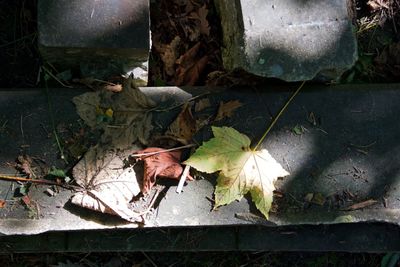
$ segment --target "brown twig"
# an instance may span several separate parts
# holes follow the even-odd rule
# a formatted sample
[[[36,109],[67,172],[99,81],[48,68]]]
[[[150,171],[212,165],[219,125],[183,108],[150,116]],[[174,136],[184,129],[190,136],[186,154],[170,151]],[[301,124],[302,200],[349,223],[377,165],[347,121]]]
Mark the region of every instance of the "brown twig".
[[[142,216],[146,214],[151,210],[154,205],[156,200],[157,200],[158,196],[161,191],[159,188],[158,188],[151,201],[147,209],[139,213],[139,216]]]
[[[178,147],[169,149],[161,150],[163,151],[151,152],[147,153],[133,154],[130,156],[135,157],[150,156],[162,153],[178,150],[188,148],[190,148],[198,145],[194,144],[189,144],[187,145]]]
[[[5,180],[19,182],[29,182],[38,184],[53,185],[60,186],[68,189],[72,189],[81,188],[78,186],[76,186],[68,184],[62,184],[55,182],[47,180],[38,179],[24,178],[25,177],[12,176],[0,174],[0,180]]]

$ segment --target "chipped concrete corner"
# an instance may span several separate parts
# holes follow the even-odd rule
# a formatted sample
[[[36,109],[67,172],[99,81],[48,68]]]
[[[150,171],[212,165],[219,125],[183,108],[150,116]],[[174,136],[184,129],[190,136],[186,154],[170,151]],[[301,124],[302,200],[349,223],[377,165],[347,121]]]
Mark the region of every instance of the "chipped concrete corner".
[[[240,67],[254,74],[266,77],[273,77],[288,81],[296,81],[316,79],[323,80],[337,80],[343,72],[352,67],[358,57],[357,50],[357,43],[347,8],[346,0],[337,0],[333,1],[323,0],[317,2],[288,0],[240,0],[236,1],[218,0],[216,6],[219,11],[224,38],[224,50],[223,54],[224,66],[228,69]],[[238,56],[234,59],[229,59],[234,55]],[[239,35],[243,36],[241,42]]]

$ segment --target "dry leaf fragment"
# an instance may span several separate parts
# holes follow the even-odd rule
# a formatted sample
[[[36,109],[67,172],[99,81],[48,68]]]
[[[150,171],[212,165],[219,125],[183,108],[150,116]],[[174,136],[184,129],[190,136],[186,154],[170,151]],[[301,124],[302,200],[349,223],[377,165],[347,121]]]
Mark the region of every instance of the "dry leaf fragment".
[[[192,139],[193,135],[197,132],[197,125],[196,121],[193,116],[191,111],[191,107],[188,102],[183,106],[182,110],[175,120],[171,124],[165,134],[167,136],[184,144],[189,144]]]
[[[207,98],[202,98],[204,99],[200,99],[197,103],[196,101],[195,108],[195,112],[198,112],[203,110],[211,106],[210,100]]]
[[[143,181],[142,192],[145,196],[149,192],[156,182],[157,177],[170,179],[179,180],[183,170],[180,159],[181,155],[181,151],[178,150],[174,151],[166,151],[162,148],[150,147],[143,150],[135,152],[138,154],[144,154],[148,153],[161,152],[156,154],[147,156],[142,156],[138,159],[144,161],[144,174]],[[189,180],[194,180],[189,174],[187,178]]]
[[[167,75],[172,76],[175,74],[175,63],[178,57],[179,53],[178,49],[180,44],[181,40],[179,36],[176,36],[171,42],[170,44],[163,44],[155,42],[154,47],[160,55],[162,61],[163,61],[164,65],[164,69]]]
[[[133,148],[117,152],[113,150],[108,150],[98,146],[91,147],[78,164],[73,168],[73,175],[76,181],[85,191],[75,193],[71,200],[72,203],[80,206],[101,212],[117,215],[128,221],[135,222],[141,222],[142,220],[138,213],[130,209],[128,205],[132,198],[140,193],[140,186],[132,167],[124,168],[124,159],[128,158],[137,148]]]
[[[379,201],[372,199],[371,199],[358,203],[352,205],[343,209],[344,210],[349,211],[361,209],[365,208],[372,205],[376,204]]]
[[[389,9],[388,1],[386,0],[370,0],[367,2],[367,6],[373,11],[375,11],[381,9]]]
[[[135,86],[132,76],[124,83],[124,90],[119,93],[114,93],[107,91],[89,92],[72,99],[77,108],[77,112],[82,119],[92,128],[99,128],[104,130],[101,140],[102,144],[113,148],[124,149],[130,147],[132,143],[138,140],[145,144],[152,128],[151,121],[151,115],[148,111],[155,106],[155,102],[150,99]],[[99,107],[105,107],[110,108],[113,112],[111,123],[104,123],[98,124],[97,119],[98,115],[96,111]]]
[[[192,86],[195,85],[208,62],[208,57],[207,55],[200,57],[199,52],[201,46],[201,42],[198,42],[175,62],[179,65],[176,71],[176,79],[175,84],[179,86],[182,85],[188,85]]]
[[[35,178],[35,174],[31,165],[32,165],[32,158],[28,155],[20,155],[19,157],[18,155],[16,162],[17,160],[16,169],[19,171],[23,174],[27,175],[28,178]]]
[[[6,201],[2,199],[0,199],[0,208],[4,208],[6,205]]]
[[[234,101],[230,101],[225,103],[222,101],[221,100],[217,113],[217,117],[216,115],[215,121],[218,121],[223,119],[227,117],[231,117],[236,109],[242,106],[242,104],[240,101],[236,100]]]
[[[199,21],[199,25],[200,33],[204,35],[209,36],[210,32],[210,27],[208,22],[207,17],[209,11],[206,6],[207,5],[203,5],[203,6],[194,12],[192,12],[189,16],[189,18],[195,19]]]

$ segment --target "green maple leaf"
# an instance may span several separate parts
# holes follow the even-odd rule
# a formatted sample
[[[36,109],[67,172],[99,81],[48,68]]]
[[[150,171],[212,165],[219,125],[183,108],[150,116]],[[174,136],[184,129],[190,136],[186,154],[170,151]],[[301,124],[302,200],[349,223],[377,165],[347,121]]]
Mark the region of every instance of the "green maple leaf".
[[[239,200],[246,194],[250,192],[253,201],[258,209],[268,218],[268,213],[271,207],[274,187],[274,183],[277,178],[289,175],[275,159],[271,156],[267,150],[253,151],[250,148],[250,139],[245,135],[229,127],[211,127],[215,137],[204,143],[185,163],[201,171],[209,173],[220,171],[215,190],[215,207],[228,204],[235,200]]]

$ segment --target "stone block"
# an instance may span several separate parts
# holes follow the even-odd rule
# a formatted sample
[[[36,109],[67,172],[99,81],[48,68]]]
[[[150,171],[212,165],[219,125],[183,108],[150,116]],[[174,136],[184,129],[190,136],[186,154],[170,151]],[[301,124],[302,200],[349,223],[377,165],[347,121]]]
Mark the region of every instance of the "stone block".
[[[346,0],[320,0],[316,1],[304,0],[215,0],[216,6],[221,19],[223,34],[223,59],[225,68],[230,69],[240,67],[254,74],[266,77],[274,77],[289,81],[312,80],[310,79],[336,80],[343,72],[351,67],[357,59],[357,43],[347,8]]]
[[[108,76],[127,72],[147,61],[150,47],[149,14],[149,0],[87,0],[83,1],[75,0],[38,0],[38,18],[39,46],[43,58],[49,62],[58,63],[67,67],[79,66],[83,76],[94,76],[98,78],[103,78]]]

